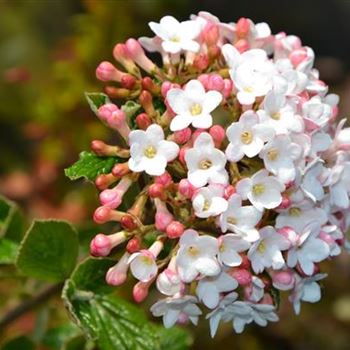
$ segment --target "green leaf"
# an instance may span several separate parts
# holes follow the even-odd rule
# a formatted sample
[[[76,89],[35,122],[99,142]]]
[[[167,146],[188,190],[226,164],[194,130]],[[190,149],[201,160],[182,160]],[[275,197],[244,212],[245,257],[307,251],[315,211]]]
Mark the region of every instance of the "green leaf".
[[[163,329],[149,322],[140,308],[112,294],[104,294],[114,289],[107,286],[104,280],[106,272],[111,265],[116,263],[109,259],[103,259],[89,258],[77,266],[70,279],[66,281],[62,296],[69,311],[76,322],[91,339],[95,342],[99,349],[104,350],[178,350],[184,350],[186,346],[180,347],[176,343],[181,341],[181,344],[189,343],[188,339],[181,334],[174,331],[174,340],[164,338],[169,336],[164,333]]]
[[[0,238],[0,264],[13,264],[15,263],[18,249],[18,244],[10,240],[2,238]]]
[[[77,259],[78,251],[78,236],[76,231],[71,225],[64,221],[48,220],[34,222],[27,232],[21,244],[17,258],[17,267],[24,275],[46,281],[62,281],[70,274],[74,267]]]
[[[0,237],[6,236],[6,238],[13,240],[17,242],[20,241],[23,235],[24,227],[24,222],[22,214],[17,205],[13,202],[0,195]]]
[[[91,181],[94,181],[98,175],[103,174],[110,173],[114,165],[118,162],[120,162],[120,158],[116,157],[102,157],[95,154],[87,151],[82,151],[79,156],[79,160],[71,166],[65,170],[65,175],[72,180],[75,180],[80,178],[84,178]]]
[[[13,339],[12,339],[3,345],[1,349],[4,350],[35,350],[35,344],[28,338],[24,336],[20,336]]]
[[[86,346],[86,340],[84,336],[80,335],[81,336],[76,336],[71,338],[64,342],[64,343],[60,349],[61,350],[83,350],[92,349],[95,347],[93,346],[89,346],[91,347]]]
[[[130,125],[131,129],[135,129],[136,127],[135,117],[143,110],[140,104],[139,104],[134,101],[130,100],[126,102],[121,108],[126,114],[128,123]]]
[[[166,329],[162,327],[159,327],[159,331],[160,341],[161,342],[160,346],[161,350],[186,350],[190,348],[193,343],[193,338],[189,332],[184,329],[178,327],[174,327],[170,329]]]
[[[98,92],[94,93],[90,93],[86,92],[85,95],[86,98],[92,111],[96,114],[97,114],[98,109],[103,105],[107,103],[111,103],[110,99],[109,98],[106,94]]]

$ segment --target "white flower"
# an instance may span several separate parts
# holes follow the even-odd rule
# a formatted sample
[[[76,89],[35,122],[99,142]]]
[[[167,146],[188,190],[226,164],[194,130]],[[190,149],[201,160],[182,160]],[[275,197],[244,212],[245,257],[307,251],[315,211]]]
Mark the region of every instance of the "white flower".
[[[301,188],[307,197],[311,199],[314,202],[322,200],[325,194],[323,186],[328,177],[329,173],[325,167],[323,166],[321,162],[318,162],[308,168],[305,174],[302,179]]]
[[[208,314],[206,315],[206,319],[209,319],[211,337],[213,338],[215,335],[217,331],[220,322],[222,319],[225,323],[226,322],[232,319],[232,312],[230,308],[230,307],[237,298],[238,294],[234,292],[227,294],[220,302],[218,307],[214,310]]]
[[[263,297],[265,292],[265,285],[261,279],[255,276],[252,276],[252,281],[250,286],[249,287],[249,301],[256,303],[260,301]]]
[[[225,272],[221,272],[218,276],[212,277],[207,277],[200,280],[197,287],[196,292],[199,300],[203,301],[204,305],[211,309],[215,308],[219,303],[220,297],[220,293],[227,292],[231,292],[238,287],[238,282],[232,277]]]
[[[264,96],[272,89],[273,77],[276,73],[275,67],[272,62],[268,60],[266,52],[264,50],[254,49],[255,53],[259,52],[259,54],[255,54],[253,58],[248,60],[244,60],[235,70],[230,70],[230,75],[238,91],[237,96],[238,101],[243,105],[250,105],[254,103],[257,97]]]
[[[318,96],[313,96],[309,101],[305,102],[302,106],[302,115],[308,128],[313,129],[317,129],[325,126],[328,122],[332,114],[332,109],[330,105],[322,102],[321,98]]]
[[[282,255],[281,251],[285,250],[289,248],[290,244],[286,238],[276,232],[272,226],[267,226],[259,230],[261,238],[257,242],[253,243],[249,250],[247,255],[252,264],[252,268],[255,273],[260,273],[266,268],[272,267],[274,269],[279,269],[283,267],[285,263]]]
[[[307,275],[312,275],[314,271],[314,263],[322,261],[328,257],[330,253],[330,249],[327,243],[326,243],[318,237],[320,230],[320,225],[316,222],[308,225],[300,235],[296,233],[288,237],[292,244],[292,247],[289,249],[287,259],[287,265],[290,267],[295,267],[298,262],[303,272]]]
[[[303,121],[301,117],[295,114],[295,108],[292,103],[287,101],[284,94],[278,93],[271,91],[266,96],[263,103],[263,108],[257,111],[261,123],[269,126],[274,128],[276,134],[284,134],[290,132],[295,132],[299,133],[303,131],[304,127]]]
[[[262,212],[258,210],[253,206],[242,206],[242,201],[241,197],[237,194],[233,194],[228,201],[228,207],[226,211],[221,214],[219,219],[220,225],[222,232],[230,231],[241,235],[246,240],[250,242],[256,241],[259,237],[257,229],[255,228],[258,223],[262,217]]]
[[[226,150],[226,155],[229,160],[233,162],[236,162],[242,159],[244,155],[251,158],[257,155],[263,147],[265,142],[271,140],[274,135],[273,129],[269,126],[259,124],[258,116],[254,111],[250,110],[243,113],[238,121],[231,124],[227,129],[227,136],[230,142]]]
[[[228,205],[227,200],[223,198],[224,191],[222,186],[213,184],[207,187],[199,189],[195,194],[192,200],[192,202],[195,213],[196,216],[202,218],[207,218],[211,216],[216,216],[227,210]]]
[[[145,171],[147,174],[156,176],[163,174],[167,165],[167,162],[174,160],[177,156],[179,152],[179,146],[173,142],[164,140],[164,132],[160,125],[153,124],[148,127],[146,131],[140,130],[135,130],[130,133],[129,136],[130,151],[131,157],[128,162],[130,170],[134,172],[140,172]]]
[[[156,282],[157,288],[162,294],[169,296],[173,296],[181,292],[183,288],[183,284],[179,275],[175,272],[169,269],[165,269],[162,273],[159,274]]]
[[[294,180],[296,176],[296,169],[295,162],[300,156],[302,151],[300,146],[295,143],[291,142],[291,141],[288,135],[277,135],[274,139],[266,144],[260,153],[260,156],[264,161],[265,168],[275,175],[283,183],[287,183]]]
[[[318,222],[319,225],[322,226],[328,221],[328,217],[326,212],[322,208],[306,206],[298,205],[300,206],[293,206],[286,211],[278,215],[276,219],[276,228],[289,227],[293,228],[297,232],[302,232],[305,227],[312,222]]]
[[[191,125],[196,128],[205,129],[211,127],[213,123],[211,113],[218,107],[222,100],[222,95],[217,91],[213,90],[206,92],[201,82],[197,80],[191,80],[185,86],[184,90],[177,88],[170,89],[167,94],[167,100],[170,106],[176,115],[172,120],[170,126],[171,131],[178,131],[186,128]]]
[[[228,175],[225,169],[226,161],[227,161],[224,153],[218,149],[214,147],[214,143],[212,137],[207,133],[202,132],[196,139],[194,143],[194,147],[186,151],[185,155],[185,159],[188,170],[188,179],[191,184],[196,187],[201,187],[206,185],[210,181],[214,183],[227,184],[228,180]]]
[[[152,306],[150,310],[154,317],[158,317],[162,316],[165,328],[169,328],[173,326],[178,320],[185,316],[189,318],[192,323],[196,325],[198,321],[198,316],[202,314],[201,310],[199,308],[196,304],[198,302],[196,297],[187,295],[182,297],[176,298],[168,298],[161,300],[157,302]]]
[[[209,276],[216,276],[221,270],[218,262],[216,258],[218,251],[218,246],[217,241],[214,237],[207,235],[199,236],[195,230],[189,229],[182,234],[179,243],[180,247],[177,256],[176,262],[179,274],[183,282],[188,283],[193,281],[198,275]]]
[[[219,237],[218,240],[219,244],[218,261],[223,264],[230,267],[239,266],[242,262],[242,258],[239,253],[248,250],[251,244],[244,239],[239,236],[234,234],[227,234]]]
[[[289,299],[293,304],[294,310],[297,315],[300,314],[301,302],[302,301],[313,303],[318,302],[321,298],[321,288],[317,282],[327,277],[327,274],[317,274],[311,277],[303,278],[296,274],[296,278],[297,282],[293,294],[290,295]]]
[[[236,187],[237,193],[241,195],[242,199],[248,199],[257,209],[261,211],[265,208],[270,210],[279,206],[282,200],[281,191],[282,193],[285,189],[284,185],[274,176],[269,176],[268,171],[263,169],[253,175],[252,178],[247,178],[243,179],[238,182]]]
[[[330,187],[331,201],[332,204],[344,209],[348,208],[350,204],[349,198],[350,188],[350,162],[345,162],[342,167],[340,173],[336,182]]]
[[[161,45],[164,51],[170,53],[174,54],[178,53],[182,50],[186,50],[196,52],[198,52],[200,45],[193,39],[197,38],[200,33],[201,27],[200,23],[197,21],[190,21],[192,20],[181,22],[177,21],[174,17],[170,16],[164,16],[160,21],[160,23],[150,22],[149,25],[153,32],[159,37],[163,40]]]
[[[134,253],[129,258],[128,262],[130,265],[130,269],[134,277],[139,280],[143,282],[147,282],[151,280],[157,274],[158,270],[157,265],[155,261],[155,256],[148,250],[141,250],[140,252]]]

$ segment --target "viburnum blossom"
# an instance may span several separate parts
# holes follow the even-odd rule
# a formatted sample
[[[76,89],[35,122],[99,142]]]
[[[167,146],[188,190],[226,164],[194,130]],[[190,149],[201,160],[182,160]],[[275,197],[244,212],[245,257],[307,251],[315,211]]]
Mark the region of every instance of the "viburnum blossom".
[[[163,318],[164,326],[170,327],[177,323],[196,322],[203,313],[208,320],[212,337],[216,334],[220,322],[230,322],[237,333],[253,322],[261,326],[277,321],[278,293],[283,290],[287,293],[296,313],[300,312],[301,302],[317,302],[321,297],[320,281],[326,276],[322,271],[323,262],[339,255],[343,247],[350,247],[345,235],[350,226],[350,128],[344,128],[345,119],[338,121],[338,96],[328,93],[328,88],[313,65],[316,54],[295,36],[284,33],[273,34],[266,23],[255,23],[243,17],[235,23],[221,23],[218,18],[206,12],[200,13],[181,23],[170,15],[149,24],[155,36],[129,40],[114,47],[113,55],[118,64],[104,61],[96,69],[96,77],[106,84],[104,93],[89,99],[98,118],[111,129],[118,145],[109,145],[100,140],[93,140],[91,147],[96,156],[101,157],[101,169],[94,168],[100,203],[94,214],[95,223],[117,223],[118,229],[109,235],[98,233],[91,243],[91,254],[98,256],[114,255],[118,261],[106,274],[107,283],[120,287],[131,274],[134,282],[133,295],[136,302],[142,302],[154,285],[158,291],[160,299],[153,304],[151,311],[154,316]],[[162,56],[156,63],[146,54],[145,50]]]

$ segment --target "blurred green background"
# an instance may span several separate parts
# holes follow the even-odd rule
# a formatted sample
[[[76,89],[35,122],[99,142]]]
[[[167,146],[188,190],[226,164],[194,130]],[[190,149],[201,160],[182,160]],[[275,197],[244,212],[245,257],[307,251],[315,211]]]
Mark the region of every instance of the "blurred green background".
[[[103,87],[95,78],[94,71],[99,62],[106,59],[112,61],[112,49],[115,43],[134,37],[151,34],[147,24],[151,19],[157,21],[168,13],[183,21],[191,14],[203,10],[210,11],[225,22],[235,21],[242,16],[249,17],[255,22],[267,21],[275,33],[281,31],[300,36],[305,44],[314,48],[317,56],[316,67],[320,70],[321,76],[341,98],[341,116],[350,116],[350,1],[342,0],[251,1],[209,0],[196,1],[172,0],[0,0],[0,192],[19,203],[29,217],[48,217],[63,218],[78,223],[89,221],[93,209],[97,202],[97,195],[93,187],[79,183],[72,183],[64,177],[63,169],[75,160],[80,151],[89,148],[90,141],[96,138],[107,139],[110,133],[95,118],[84,99],[84,91],[99,91]],[[285,349],[301,350],[326,349],[343,350],[350,349],[350,258],[344,254],[326,267],[330,275],[325,284],[324,298],[317,305],[303,305],[301,317],[294,316],[291,306],[284,297],[280,311],[281,323],[271,325],[266,329],[251,327],[241,336],[234,335],[229,325],[223,326],[215,339],[210,341],[206,322],[192,330],[195,336],[194,349]],[[0,308],[8,309],[34,286],[9,280],[0,275]],[[37,332],[44,316],[40,309],[23,317],[0,334],[0,340],[20,334]],[[58,299],[51,304],[51,323],[57,323],[67,317]]]

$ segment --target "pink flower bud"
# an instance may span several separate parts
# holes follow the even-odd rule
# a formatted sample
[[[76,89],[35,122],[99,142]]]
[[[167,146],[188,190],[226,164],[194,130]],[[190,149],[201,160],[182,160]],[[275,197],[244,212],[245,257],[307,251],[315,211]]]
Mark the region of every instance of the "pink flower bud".
[[[169,90],[172,89],[176,88],[180,88],[182,87],[178,84],[173,83],[169,81],[166,81],[162,83],[161,89],[161,93],[164,98],[166,98],[166,96]]]
[[[226,135],[225,130],[222,126],[218,125],[214,125],[209,129],[209,133],[212,137],[215,144],[215,147],[220,148],[221,144],[224,139]]]
[[[96,76],[99,80],[104,81],[120,81],[124,73],[120,72],[113,64],[107,61],[102,61],[96,69]]]
[[[116,186],[112,189],[107,189],[101,192],[99,197],[102,205],[107,206],[114,209],[118,207],[121,204],[123,196],[125,193],[130,187],[132,183],[132,180],[128,177],[123,177],[120,181],[117,186]]]
[[[208,78],[208,82],[207,87],[208,90],[215,90],[220,92],[224,89],[225,85],[224,80],[220,75],[216,74],[210,74]]]
[[[319,238],[329,245],[333,245],[335,242],[335,241],[332,236],[327,233],[323,231],[321,231],[319,235]]]
[[[241,17],[236,24],[236,34],[239,38],[243,38],[247,36],[250,31],[250,22],[247,18]]]
[[[154,279],[151,280],[147,282],[142,282],[140,281],[135,284],[133,288],[133,297],[135,301],[135,302],[140,303],[146,299],[148,295],[150,286],[153,282]]]
[[[290,207],[292,202],[290,198],[286,196],[284,196],[283,195],[282,200],[281,204],[278,207],[278,209],[286,209]]]
[[[252,275],[248,270],[239,268],[231,271],[229,271],[229,273],[232,277],[236,279],[240,286],[246,286],[250,284],[252,280]]]
[[[152,96],[149,91],[145,90],[143,90],[140,95],[139,98],[139,100],[142,106],[146,112],[149,116],[153,116],[156,115],[156,112],[153,105],[153,100]]]
[[[137,237],[133,237],[135,238],[130,239],[128,243],[126,248],[129,253],[131,254],[136,252],[140,250],[141,246],[141,243],[139,238]]]
[[[135,221],[133,217],[129,214],[126,214],[122,216],[120,222],[121,225],[125,230],[132,231],[136,229],[138,225]]]
[[[209,47],[210,46],[216,44],[219,38],[219,29],[217,25],[211,22],[207,22],[207,23],[202,32],[202,37],[203,39]]]
[[[208,74],[201,74],[197,79],[201,82],[205,89],[208,90],[209,79],[210,75]]]
[[[185,228],[183,224],[178,221],[173,221],[167,226],[166,231],[167,236],[171,239],[180,238],[183,233]]]
[[[100,156],[115,156],[116,154],[116,147],[114,146],[108,145],[104,142],[100,140],[93,140],[91,143],[91,150],[96,154]]]
[[[225,199],[229,199],[235,192],[236,194],[236,188],[234,186],[230,185],[229,185],[225,188],[224,197]]]
[[[129,74],[123,74],[120,81],[122,87],[128,89],[133,89],[136,83],[136,78]]]
[[[128,260],[130,256],[129,252],[125,252],[121,258],[118,263],[109,269],[106,275],[106,282],[110,285],[117,286],[122,284],[126,281],[127,277],[128,265]]]
[[[191,138],[192,134],[191,129],[189,128],[185,128],[185,129],[178,131],[174,132],[174,141],[179,144],[183,144],[185,143]]]
[[[158,95],[160,91],[160,87],[151,79],[153,78],[148,77],[144,77],[141,82],[142,86],[142,88],[150,92],[155,95]]]
[[[301,48],[295,50],[290,53],[289,58],[293,66],[296,67],[302,62],[307,59],[307,52],[305,48]]]
[[[167,196],[163,185],[159,183],[155,183],[151,185],[148,190],[148,193],[151,198],[159,198],[163,200],[165,200]]]
[[[294,274],[292,270],[288,270],[284,271],[279,271],[273,272],[272,277],[272,281],[274,286],[279,289],[282,290],[288,290],[293,288],[295,281],[295,279]]]
[[[90,246],[90,251],[91,255],[98,256],[107,256],[110,252],[112,248],[110,239],[105,235],[101,233],[97,235],[96,235],[94,239],[91,241]]]
[[[132,60],[129,55],[129,52],[125,44],[118,43],[114,48],[113,51],[113,55],[116,60],[122,65],[123,65],[126,70],[131,73],[135,73],[139,71],[135,64]]]
[[[208,55],[204,53],[199,53],[201,54],[196,55],[195,60],[194,58],[193,66],[200,71],[204,71],[209,65],[209,59]]]
[[[259,304],[261,304],[274,305],[274,301],[271,295],[272,294],[266,293],[265,293],[263,297],[260,301]]]
[[[117,105],[110,103],[108,103],[103,105],[99,108],[97,113],[99,118],[103,121],[107,123],[109,119],[111,119],[114,112],[118,111],[119,109]]]
[[[164,186],[164,188],[167,188],[171,183],[172,185],[173,181],[171,176],[167,171],[162,174],[163,175],[157,176],[155,178],[155,183]]]
[[[138,115],[137,116],[135,119],[137,126],[141,129],[146,130],[152,123],[152,121],[150,117],[145,113],[142,113]]]
[[[249,270],[251,266],[250,260],[249,259],[246,254],[241,253],[240,255],[242,259],[242,261],[239,267],[242,269],[244,269]]]
[[[94,216],[93,218],[96,223],[101,224],[105,223],[105,222],[109,221],[111,212],[112,210],[111,208],[103,206],[101,206],[95,210]]]
[[[114,166],[112,170],[113,177],[114,176],[119,178],[122,177],[126,175],[130,172],[130,170],[128,166],[128,162],[124,162],[126,163],[119,163]]]
[[[173,216],[168,210],[165,203],[160,200],[157,197],[155,200],[156,211],[155,218],[155,225],[157,229],[164,232],[169,224],[174,220]]]
[[[222,93],[224,97],[224,98],[228,98],[231,94],[233,90],[234,86],[232,80],[230,79],[224,79],[224,90],[223,88]]]
[[[153,62],[146,56],[144,51],[142,47],[138,41],[132,38],[131,38],[127,40],[125,44],[128,51],[129,56],[143,69],[147,72],[150,73],[154,73],[157,67],[156,66],[154,62]]]
[[[94,239],[91,242],[90,247],[90,251],[92,255],[97,256],[105,256],[109,255],[111,250],[118,245],[122,243],[126,240],[127,236],[125,231],[121,231],[114,234],[106,236],[106,235],[99,233],[101,234],[96,235]]]
[[[242,53],[246,51],[250,48],[250,46],[247,40],[243,39],[241,39],[237,41],[234,45],[239,52]]]
[[[111,173],[109,174],[102,174],[97,177],[95,181],[95,184],[98,189],[101,190],[107,189],[110,185],[117,181],[117,178]]]
[[[178,189],[179,193],[183,196],[187,198],[192,198],[196,189],[187,179],[183,179],[179,182]]]

